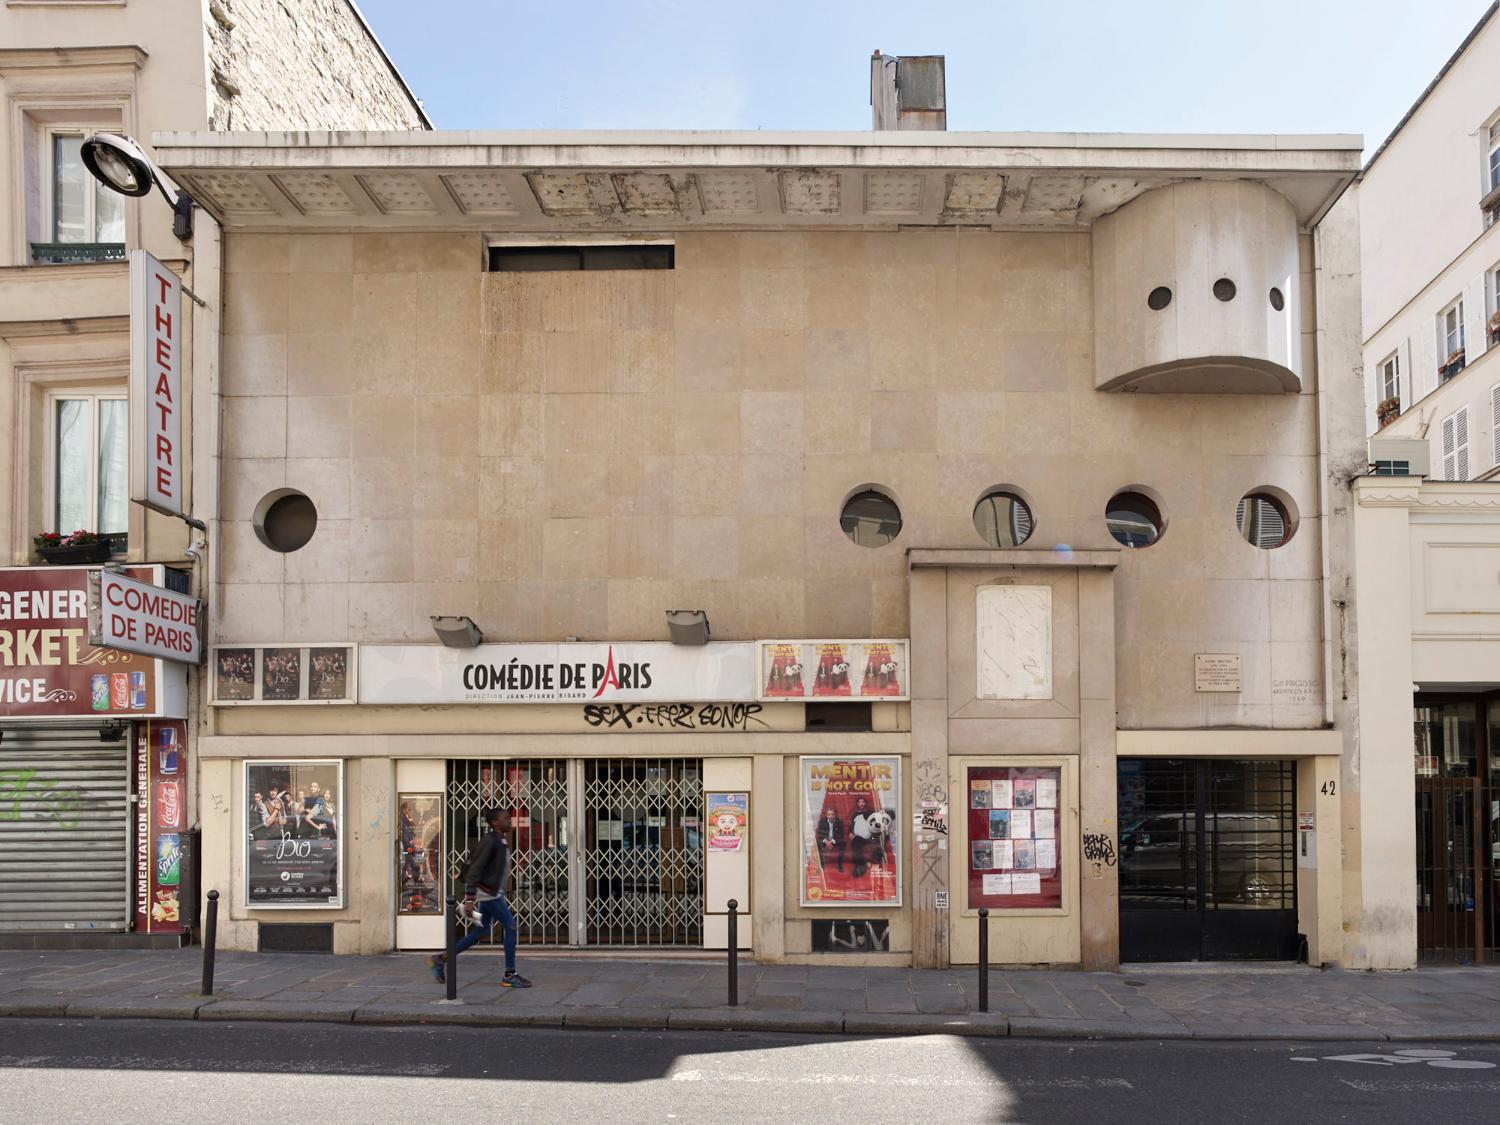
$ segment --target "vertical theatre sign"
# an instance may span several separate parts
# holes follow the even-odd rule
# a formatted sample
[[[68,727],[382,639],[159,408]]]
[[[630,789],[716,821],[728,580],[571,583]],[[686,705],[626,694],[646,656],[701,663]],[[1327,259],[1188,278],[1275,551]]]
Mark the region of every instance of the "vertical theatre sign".
[[[183,348],[182,283],[175,273],[142,249],[129,254],[131,295],[130,329],[131,341],[130,393],[131,413],[131,499],[166,515],[185,515],[183,492]]]

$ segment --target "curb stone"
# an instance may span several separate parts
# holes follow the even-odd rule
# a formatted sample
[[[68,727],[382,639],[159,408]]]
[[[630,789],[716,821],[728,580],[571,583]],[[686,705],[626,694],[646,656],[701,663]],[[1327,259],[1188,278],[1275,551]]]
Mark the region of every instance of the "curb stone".
[[[741,1030],[828,1033],[843,1033],[845,1016],[841,1013],[804,1012],[764,1009],[720,1008],[670,1012],[667,1026],[672,1029],[693,1030]]]
[[[842,1015],[844,1033],[867,1035],[916,1035],[947,1034],[970,1037],[987,1037],[1002,1038],[1010,1035],[1010,1021],[1002,1015],[987,1013],[960,1013],[915,1016],[898,1014],[847,1012]]]
[[[568,1027],[665,1030],[669,1025],[669,1009],[617,1008],[598,1006],[579,1006],[567,1009],[561,1020],[562,1026]]]
[[[39,998],[9,997],[0,1002],[0,1017],[9,1018],[64,1018],[67,1014],[67,1003],[60,998],[56,997]]]
[[[1188,1025],[1186,1033],[1178,1037],[1200,1040],[1253,1041],[1349,1041],[1386,1040],[1386,1033],[1378,1028],[1360,1025],[1296,1025],[1196,1024]]]
[[[1152,1022],[1079,1020],[1050,1017],[1034,1017],[1012,1016],[1009,1022],[1011,1036],[1029,1038],[1141,1040],[1188,1039],[1190,1035],[1188,1029],[1177,1020]]]
[[[204,999],[151,998],[134,1000],[90,998],[69,1003],[66,1007],[66,1016],[70,1018],[119,1019],[173,1019],[192,1020],[197,1017],[197,1011],[211,1001]]]
[[[440,1001],[429,1003],[374,1003],[357,1008],[353,1015],[353,1023],[368,1025],[440,1024],[454,1026],[493,1026],[562,1028],[563,1013],[551,1011],[529,1011],[477,1005],[447,1005]]]
[[[351,1023],[356,1009],[354,1005],[332,1005],[314,1002],[282,1002],[247,1000],[242,1001],[224,1000],[203,1005],[198,1009],[196,1019],[208,1021],[227,1021],[232,1020],[257,1021],[314,1022]]]

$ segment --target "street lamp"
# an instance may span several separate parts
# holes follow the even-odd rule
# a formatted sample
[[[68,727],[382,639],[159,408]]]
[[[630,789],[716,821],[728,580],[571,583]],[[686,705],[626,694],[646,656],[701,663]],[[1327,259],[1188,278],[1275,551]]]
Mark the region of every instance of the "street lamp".
[[[177,189],[175,196],[168,190],[164,176],[135,141],[127,136],[99,133],[89,137],[81,146],[81,158],[88,171],[103,185],[116,192],[131,197],[140,197],[148,195],[153,185],[159,188],[174,210],[173,233],[181,241],[192,239],[194,202],[185,190]]]

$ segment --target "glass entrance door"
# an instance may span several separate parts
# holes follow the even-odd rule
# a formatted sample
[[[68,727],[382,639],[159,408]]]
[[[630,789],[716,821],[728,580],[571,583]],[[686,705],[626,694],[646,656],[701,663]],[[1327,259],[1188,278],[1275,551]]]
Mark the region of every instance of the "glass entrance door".
[[[1154,961],[1234,959],[1290,959],[1297,955],[1294,834],[1295,763],[1289,761],[1121,759],[1119,763],[1119,884],[1121,960]]]
[[[701,759],[530,759],[497,761],[459,760],[449,762],[445,806],[447,850],[444,894],[462,895],[462,871],[487,830],[482,811],[493,806],[508,808],[512,818],[513,873],[510,891],[521,943],[536,945],[670,946],[701,947],[704,908],[703,799]],[[498,945],[497,931],[486,940]]]

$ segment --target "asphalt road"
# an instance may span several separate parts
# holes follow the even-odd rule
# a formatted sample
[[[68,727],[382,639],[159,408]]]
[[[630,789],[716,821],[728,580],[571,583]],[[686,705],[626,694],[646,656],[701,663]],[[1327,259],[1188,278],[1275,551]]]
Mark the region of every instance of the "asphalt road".
[[[1281,1044],[995,1041],[938,1036],[886,1039],[744,1033],[574,1031],[155,1021],[0,1020],[0,1122],[310,1121],[319,1123],[538,1121],[731,1123],[936,1122],[1256,1122],[1463,1122],[1495,1120],[1500,1082],[1500,1044]]]

